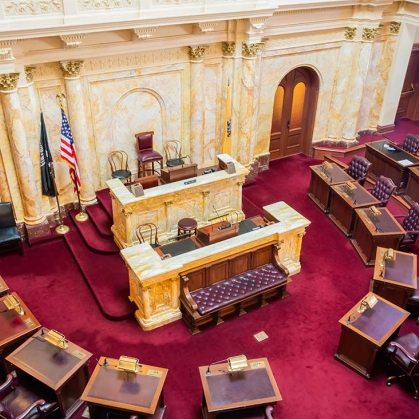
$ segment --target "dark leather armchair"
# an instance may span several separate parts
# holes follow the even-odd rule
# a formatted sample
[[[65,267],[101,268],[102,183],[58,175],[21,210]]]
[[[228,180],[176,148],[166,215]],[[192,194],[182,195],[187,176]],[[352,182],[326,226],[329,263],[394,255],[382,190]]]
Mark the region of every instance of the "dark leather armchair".
[[[403,247],[413,246],[417,243],[419,235],[419,203],[415,203],[411,207],[406,215],[395,215],[395,219],[404,217],[402,224],[401,224],[406,233],[399,246],[399,249]]]
[[[391,341],[386,349],[389,359],[392,364],[396,365],[401,374],[388,377],[387,384],[389,387],[395,380],[406,377],[409,377],[414,387],[414,397],[417,401],[419,394],[419,392],[414,379],[415,376],[419,376],[419,337],[414,333],[411,333],[398,337],[393,341]]]
[[[121,150],[111,152],[108,156],[108,160],[111,168],[111,172],[112,178],[117,178],[122,180],[126,180],[130,181],[131,177],[131,172],[128,167],[128,156],[126,152]]]
[[[358,156],[354,156],[351,161],[349,165],[345,170],[349,176],[358,181],[359,184],[364,185],[366,179],[368,174],[368,172],[371,166],[371,162],[370,162],[364,157]]]
[[[16,221],[14,215],[13,208],[11,202],[2,202],[0,205],[0,247],[3,248],[3,247],[7,248],[15,246],[19,248],[21,254],[24,254],[23,246],[21,237],[17,228]]]
[[[5,382],[0,387],[0,417],[7,419],[29,419],[44,418],[60,408],[55,400],[54,395],[51,391],[40,383],[29,380],[26,382],[18,385],[15,376],[8,374]]]
[[[238,410],[217,415],[217,419],[273,419],[273,413],[274,407],[270,405],[265,407],[264,406],[239,410]]]
[[[136,134],[135,135],[137,142],[138,172],[138,176],[146,177],[146,165],[151,162],[152,166],[152,174],[154,174],[156,170],[154,165],[156,162],[160,164],[160,168],[164,167],[163,166],[163,157],[160,153],[153,149],[153,139],[154,131],[145,132]]]
[[[403,150],[408,152],[412,154],[417,154],[419,150],[419,135],[411,134],[409,132],[405,138],[401,146]]]
[[[385,207],[390,199],[393,193],[396,188],[396,186],[392,180],[392,179],[383,176],[379,176],[375,185],[373,188],[368,188],[372,195],[380,201],[380,206]]]

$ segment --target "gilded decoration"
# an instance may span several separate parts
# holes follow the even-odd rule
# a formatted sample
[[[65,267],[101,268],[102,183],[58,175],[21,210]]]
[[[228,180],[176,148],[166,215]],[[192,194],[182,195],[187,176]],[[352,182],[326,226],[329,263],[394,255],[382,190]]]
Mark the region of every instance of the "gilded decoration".
[[[242,53],[244,57],[251,58],[255,57],[263,47],[264,43],[260,43],[248,44],[245,42],[243,42],[242,45]]]
[[[399,33],[401,24],[400,22],[394,22],[394,21],[390,23],[390,33],[394,35],[397,35]]]
[[[202,60],[205,50],[206,47],[202,46],[193,47],[189,46],[189,54],[190,60],[194,61],[198,61]]]
[[[27,15],[47,14],[63,12],[62,0],[39,0],[35,1],[5,1],[3,6],[4,10],[6,16]]]
[[[202,3],[205,1],[203,0],[153,0],[152,2],[153,6],[175,5],[189,4],[198,3]]]
[[[356,32],[356,28],[345,27],[345,38],[348,40],[353,40],[355,38]]]
[[[20,73],[9,73],[7,74],[0,74],[0,90],[3,91],[12,91],[16,89],[17,87],[18,82]]]
[[[146,40],[149,39],[153,37],[153,33],[156,31],[157,27],[149,27],[147,28],[134,28],[133,31],[133,40],[140,41]]]
[[[60,62],[60,65],[65,77],[73,78],[79,76],[83,63],[83,61],[67,61],[63,62]]]
[[[373,41],[374,37],[377,35],[378,31],[378,29],[376,28],[364,28],[363,30],[362,39],[365,41]]]
[[[223,56],[233,56],[235,51],[235,42],[222,42],[222,52]]]
[[[26,80],[29,84],[30,83],[33,81],[34,76],[36,72],[36,67],[31,67],[29,66],[24,68]]]
[[[65,48],[76,48],[82,45],[82,41],[83,41],[86,35],[87,34],[75,34],[71,35],[61,35],[60,38],[63,42],[65,46]]]
[[[14,58],[11,48],[0,48],[0,60],[13,60]]]
[[[90,10],[111,9],[128,7],[132,6],[132,0],[78,0],[79,7],[83,10]]]

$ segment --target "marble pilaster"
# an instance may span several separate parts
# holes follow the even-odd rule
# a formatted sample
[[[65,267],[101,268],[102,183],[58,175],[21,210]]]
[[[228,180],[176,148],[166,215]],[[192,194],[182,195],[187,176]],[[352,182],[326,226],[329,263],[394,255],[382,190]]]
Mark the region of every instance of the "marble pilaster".
[[[226,127],[227,122],[224,118],[227,116],[226,107],[230,105],[230,118],[232,123],[232,111],[233,113],[232,104],[233,104],[232,97],[233,86],[234,76],[234,60],[235,42],[222,42],[223,60],[222,59],[223,66],[222,79],[223,91],[225,94],[222,110],[222,126],[221,139],[223,138]],[[235,133],[232,129],[231,136],[226,139],[228,140],[224,142],[221,140],[219,148],[220,152],[225,153],[231,155],[236,155],[232,153],[233,147],[233,138],[235,138]],[[230,86],[230,103],[228,103],[227,98],[227,86]]]
[[[77,61],[73,62],[61,62],[61,67],[64,73],[64,77],[66,90],[68,111],[68,117],[76,149],[81,181],[80,196],[81,205],[89,205],[97,202],[93,178],[92,161],[91,157],[94,153],[90,150],[86,117],[82,85],[80,81],[79,73],[81,68],[81,62]]]

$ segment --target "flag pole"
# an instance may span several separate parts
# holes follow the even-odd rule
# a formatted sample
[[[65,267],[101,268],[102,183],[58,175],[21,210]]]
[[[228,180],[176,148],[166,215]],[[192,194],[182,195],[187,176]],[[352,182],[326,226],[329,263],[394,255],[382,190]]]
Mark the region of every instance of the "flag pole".
[[[70,229],[68,226],[63,223],[63,220],[60,208],[60,205],[58,196],[58,192],[56,184],[55,172],[53,164],[53,162],[49,162],[48,165],[51,177],[53,181],[54,190],[58,208],[59,221],[60,225],[56,227],[55,231],[59,234],[65,235]]]
[[[80,199],[80,195],[78,186],[75,172],[72,169],[72,174],[74,177],[76,190],[79,206],[80,211],[77,215],[76,213],[75,219],[80,222],[83,222],[88,220],[89,218],[88,214],[85,212],[84,212]]]

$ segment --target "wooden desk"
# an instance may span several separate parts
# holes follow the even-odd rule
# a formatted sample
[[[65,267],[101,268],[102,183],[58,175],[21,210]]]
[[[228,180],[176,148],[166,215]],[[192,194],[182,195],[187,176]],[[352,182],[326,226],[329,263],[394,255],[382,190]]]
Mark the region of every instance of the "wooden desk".
[[[29,339],[8,356],[6,360],[15,366],[18,374],[27,374],[51,388],[56,394],[62,418],[70,418],[82,404],[80,397],[89,379],[88,366],[91,355],[93,354],[68,341],[68,349],[59,349],[43,339],[43,331],[46,335],[49,329],[43,328]]]
[[[329,217],[334,224],[348,237],[352,234],[353,226],[355,218],[355,209],[369,207],[373,205],[378,206],[380,202],[364,188],[356,182],[350,182],[356,189],[351,189],[345,184],[335,185],[331,186],[331,191],[329,211]]]
[[[8,292],[9,288],[4,280],[0,274],[0,298],[9,293]]]
[[[201,246],[194,236],[177,241],[174,241],[165,245],[153,249],[161,256],[165,256],[172,257],[180,255],[197,249],[201,247]]]
[[[404,151],[397,145],[386,140],[382,140],[367,144],[365,157],[372,163],[369,174],[372,178],[376,179],[380,175],[388,177],[392,179],[396,186],[395,195],[403,194],[406,189],[409,173],[409,167],[415,166],[419,166],[419,157],[413,155]]]
[[[129,419],[130,415],[140,413],[141,418],[145,417],[155,419],[162,419],[166,408],[164,403],[163,388],[168,371],[167,369],[142,364],[137,373],[122,371],[118,369],[118,360],[101,357],[81,397],[88,405],[91,419],[107,417],[112,417],[112,412],[117,417]],[[109,366],[103,366],[105,359]]]
[[[415,202],[419,202],[419,166],[409,167],[409,175],[407,183],[407,185],[405,193],[402,197],[412,206]]]
[[[372,266],[375,262],[376,250],[378,246],[383,247],[398,249],[400,243],[405,234],[405,231],[396,220],[387,208],[379,208],[381,214],[377,216],[373,216],[371,210],[367,209],[355,209],[356,216],[351,242],[356,251],[364,262],[366,266]]]
[[[24,313],[22,316],[14,309],[6,311],[7,309],[3,301],[6,296],[0,297],[0,378],[3,382],[6,376],[6,375],[15,369],[4,359],[28,338],[28,337],[32,335],[40,328],[40,324],[18,295],[16,292],[12,293],[19,301]]]
[[[166,167],[161,170],[161,181],[164,183],[169,183],[178,181],[192,178],[197,176],[197,163],[193,164],[187,164],[171,167]]]
[[[417,255],[412,253],[407,253],[394,250],[395,257],[394,261],[387,260],[383,263],[383,258],[388,248],[378,247],[376,256],[375,265],[372,283],[372,289],[374,293],[382,297],[396,305],[402,308],[406,308],[408,299],[414,292],[417,288]]]
[[[356,312],[360,305],[362,300],[358,303],[342,317],[339,321],[341,325],[341,336],[335,358],[364,377],[369,379],[371,377],[375,359],[378,350],[389,340],[397,336],[399,327],[409,315],[409,312],[376,295],[378,302],[372,309],[367,309],[364,313],[360,314]],[[352,320],[352,324],[347,322],[350,317]]]
[[[311,179],[309,189],[308,196],[323,212],[327,212],[329,210],[330,196],[330,187],[334,185],[355,180],[344,171],[344,170],[334,163],[332,163],[332,169],[325,169],[322,165],[310,166],[311,172]]]
[[[239,223],[230,223],[227,221],[221,221],[208,226],[202,227],[197,230],[197,239],[199,243],[203,246],[205,246],[216,243],[229,238],[237,236],[239,231]]]
[[[201,366],[199,369],[203,390],[203,395],[201,407],[204,419],[215,419],[219,413],[230,412],[241,409],[262,406],[273,405],[282,400],[282,398],[273,375],[267,358],[256,359],[248,360],[249,366],[242,370],[231,373],[227,371],[228,363],[217,364],[210,367],[211,374],[207,375],[208,366]]]

